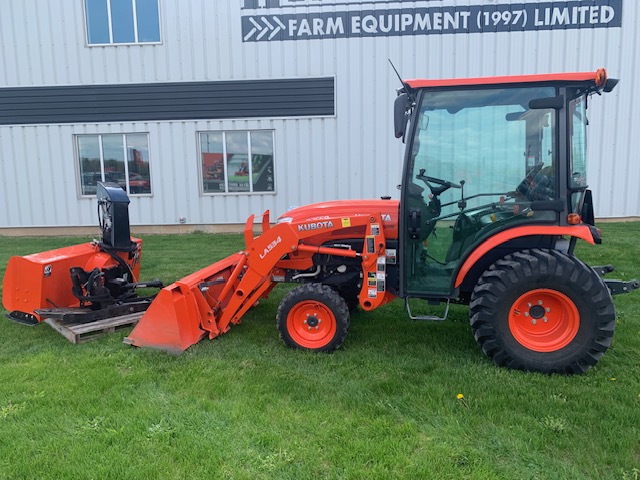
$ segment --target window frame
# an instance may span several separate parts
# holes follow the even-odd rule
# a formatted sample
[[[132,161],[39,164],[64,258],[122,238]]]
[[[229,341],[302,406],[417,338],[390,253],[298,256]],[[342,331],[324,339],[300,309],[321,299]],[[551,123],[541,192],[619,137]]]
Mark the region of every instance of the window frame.
[[[588,177],[588,111],[588,94],[580,91],[579,94],[571,97],[568,102],[568,128],[570,133],[567,137],[568,141],[567,186],[570,192],[585,190],[589,186]],[[574,179],[576,143],[575,138],[581,136],[580,141],[582,152],[582,156],[583,170],[582,174],[584,181],[579,184]],[[582,107],[582,114],[584,117],[579,124],[581,131],[581,135],[576,135],[576,109],[579,102]]]
[[[275,129],[271,128],[263,128],[251,129],[232,129],[200,130],[196,131],[197,154],[199,181],[199,190],[201,196],[238,196],[247,195],[251,196],[262,195],[277,195],[276,170],[276,150]],[[272,138],[273,156],[272,160],[273,174],[273,190],[269,191],[253,191],[251,137],[251,132],[270,132]],[[247,133],[249,179],[249,191],[229,192],[229,184],[227,158],[227,146],[226,133]],[[203,152],[201,142],[201,134],[222,133],[223,165],[225,191],[215,192],[206,192],[204,188],[204,177],[202,157]]]
[[[159,40],[151,42],[142,42],[138,41],[122,43],[115,43],[113,40],[113,21],[111,13],[111,0],[106,0],[107,6],[107,17],[109,36],[109,43],[90,43],[89,34],[86,0],[82,0],[83,10],[85,37],[85,47],[128,46],[163,45],[162,10],[162,4],[161,0],[156,0],[158,7],[158,26]],[[136,2],[138,0],[131,0],[133,12],[134,39],[138,39],[139,36],[138,31]]]
[[[153,197],[153,179],[151,155],[151,149],[149,140],[150,136],[149,132],[109,132],[105,133],[81,133],[73,134],[74,156],[76,175],[76,185],[78,198],[95,198],[96,194],[84,194],[82,186],[82,172],[80,164],[80,154],[78,142],[79,137],[97,136],[99,145],[101,182],[105,182],[103,139],[103,135],[121,135],[123,139],[124,167],[125,181],[126,187],[125,191],[128,197]],[[149,171],[150,193],[131,193],[128,161],[126,135],[145,135],[147,140],[147,148],[149,152]]]

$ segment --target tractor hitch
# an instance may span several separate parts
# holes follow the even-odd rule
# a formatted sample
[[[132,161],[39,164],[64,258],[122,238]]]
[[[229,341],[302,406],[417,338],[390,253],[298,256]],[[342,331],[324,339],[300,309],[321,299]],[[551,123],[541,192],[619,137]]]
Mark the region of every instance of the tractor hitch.
[[[636,279],[628,281],[613,279],[602,279],[612,295],[624,294],[629,293],[634,290],[640,289],[640,282]],[[614,271],[614,266],[609,264],[609,265],[591,267],[601,278]]]
[[[629,293],[634,290],[640,289],[640,282],[636,279],[629,281],[617,280],[609,279],[605,279],[604,282],[612,295],[624,294]]]
[[[603,277],[609,273],[613,272],[614,270],[614,266],[609,264],[609,265],[600,266],[596,266],[590,267],[599,275],[597,276]]]

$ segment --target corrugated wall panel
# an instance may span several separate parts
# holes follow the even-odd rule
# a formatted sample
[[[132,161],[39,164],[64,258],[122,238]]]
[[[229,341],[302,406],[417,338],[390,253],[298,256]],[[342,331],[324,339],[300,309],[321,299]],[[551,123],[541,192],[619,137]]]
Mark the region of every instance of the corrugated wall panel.
[[[150,138],[151,175],[153,196],[132,196],[130,207],[131,224],[176,224],[181,216],[194,224],[221,224],[243,222],[251,212],[258,213],[270,208],[272,215],[284,212],[291,206],[310,202],[318,192],[331,188],[334,182],[332,175],[327,177],[323,164],[310,162],[310,147],[307,142],[296,141],[301,131],[311,132],[323,128],[324,119],[279,120],[121,123],[106,126],[101,124],[0,127],[1,174],[25,188],[19,191],[3,188],[3,201],[0,207],[0,226],[27,226],[96,225],[95,200],[78,196],[76,165],[74,159],[74,135],[101,133],[148,133]],[[213,130],[245,130],[249,129],[267,129],[276,131],[276,194],[232,195],[200,195],[197,144],[197,132]],[[301,170],[300,174],[294,175],[282,165],[281,157],[292,153],[302,160],[295,163]],[[24,153],[24,161],[3,161],[15,157],[19,151]],[[287,144],[288,139],[293,139],[293,147]]]
[[[606,65],[611,75],[623,79],[613,93],[590,101],[590,182],[595,192],[597,215],[603,217],[640,216],[640,167],[632,140],[640,128],[640,99],[634,88],[640,75],[638,63],[640,10],[637,2],[624,1],[622,28],[609,28],[419,36],[254,42],[242,42],[241,15],[283,13],[286,9],[242,10],[242,1],[161,0],[161,45],[86,47],[81,0],[4,0],[0,5],[0,87],[15,87],[270,79],[323,76],[336,77],[336,118],[238,120],[183,122],[148,122],[30,127],[0,127],[0,172],[3,176],[0,212],[0,226],[51,225],[95,225],[93,201],[78,197],[73,138],[74,133],[149,132],[153,197],[132,198],[132,222],[147,224],[174,224],[181,215],[190,223],[236,223],[269,207],[277,215],[290,206],[334,198],[375,197],[386,194],[398,196],[403,145],[393,138],[391,112],[397,80],[386,59],[391,58],[404,77],[454,77],[536,73],[593,69]],[[275,130],[277,195],[204,196],[200,194],[197,151],[198,130],[265,128]],[[347,9],[406,8],[433,6],[433,2],[371,2],[343,6],[301,6],[285,11],[298,14]],[[452,6],[517,4],[521,1],[444,0],[436,5]],[[50,177],[55,180],[56,192],[44,192]],[[47,216],[40,213],[45,205],[51,212]]]
[[[0,124],[38,124],[162,120],[188,120],[204,118],[296,117],[334,115],[334,79],[330,77],[268,80],[250,80],[230,82],[174,82],[106,85],[10,88],[0,88]]]

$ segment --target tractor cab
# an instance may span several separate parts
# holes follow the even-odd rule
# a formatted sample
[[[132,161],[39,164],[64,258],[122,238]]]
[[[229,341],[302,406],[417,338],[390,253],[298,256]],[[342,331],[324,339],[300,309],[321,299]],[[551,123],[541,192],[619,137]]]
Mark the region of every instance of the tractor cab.
[[[473,289],[480,274],[497,259],[522,248],[523,238],[529,248],[549,248],[567,252],[574,246],[561,236],[544,234],[544,226],[565,226],[593,222],[593,209],[586,174],[586,134],[588,97],[594,93],[612,89],[617,81],[607,79],[605,70],[596,73],[435,81],[419,80],[404,82],[404,87],[396,101],[396,137],[404,136],[407,144],[403,173],[399,232],[401,256],[400,297],[453,298],[468,295]],[[492,239],[496,240],[491,250],[471,266],[465,264],[471,252]]]

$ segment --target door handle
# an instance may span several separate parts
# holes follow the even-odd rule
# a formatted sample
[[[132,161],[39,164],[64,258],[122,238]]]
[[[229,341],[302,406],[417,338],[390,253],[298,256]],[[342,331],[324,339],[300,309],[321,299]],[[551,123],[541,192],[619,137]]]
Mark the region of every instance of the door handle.
[[[409,212],[409,239],[416,240],[420,238],[421,224],[421,211],[418,209],[411,209]]]

